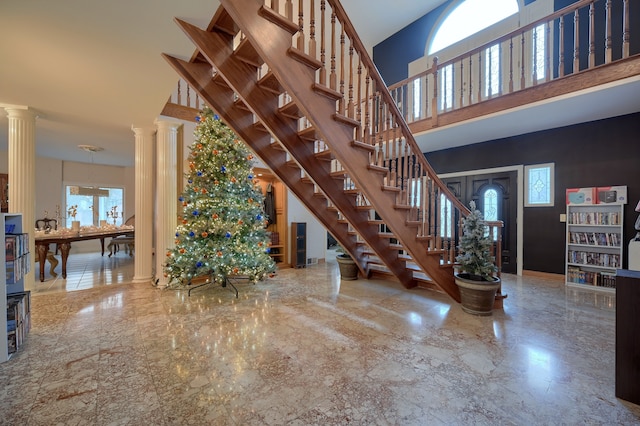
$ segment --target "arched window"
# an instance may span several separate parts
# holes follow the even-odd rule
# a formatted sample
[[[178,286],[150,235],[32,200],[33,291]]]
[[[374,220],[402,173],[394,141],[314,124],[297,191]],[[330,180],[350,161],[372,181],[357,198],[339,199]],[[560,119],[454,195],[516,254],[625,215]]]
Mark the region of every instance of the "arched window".
[[[498,216],[498,210],[499,212],[498,203],[498,191],[494,188],[489,187],[485,190],[483,194],[483,216],[485,221],[496,221],[500,220]],[[497,230],[494,230],[493,241],[497,240]]]
[[[518,12],[518,0],[492,0],[490,3],[485,0],[462,0],[443,21],[437,30],[428,49],[428,54],[432,54],[476,33]]]

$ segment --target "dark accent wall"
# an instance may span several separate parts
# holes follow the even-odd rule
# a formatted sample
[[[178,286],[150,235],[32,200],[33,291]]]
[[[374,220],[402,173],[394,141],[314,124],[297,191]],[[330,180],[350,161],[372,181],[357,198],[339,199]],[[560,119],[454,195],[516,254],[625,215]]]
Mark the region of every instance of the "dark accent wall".
[[[373,59],[382,77],[387,85],[391,85],[400,81],[408,77],[408,64],[424,56],[427,39],[441,14],[455,0],[450,0],[445,3],[428,14],[421,17],[406,27],[396,33],[384,41],[373,47]]]
[[[624,267],[627,266],[627,242],[635,236],[634,224],[638,214],[634,210],[640,196],[640,112],[619,117],[527,134],[468,146],[426,153],[426,158],[438,174],[522,164],[527,165],[555,162],[555,207],[524,207],[523,269],[544,272],[564,274],[566,224],[559,222],[560,214],[566,212],[565,192],[566,188],[624,185],[628,187],[628,202],[624,210]]]

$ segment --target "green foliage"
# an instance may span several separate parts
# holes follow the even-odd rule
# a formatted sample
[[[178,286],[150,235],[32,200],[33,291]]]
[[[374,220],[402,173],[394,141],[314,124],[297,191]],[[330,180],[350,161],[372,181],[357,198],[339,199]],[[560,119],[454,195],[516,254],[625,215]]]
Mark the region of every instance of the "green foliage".
[[[223,283],[229,275],[247,276],[253,283],[275,271],[275,264],[269,255],[269,240],[265,227],[266,219],[263,208],[264,196],[253,175],[251,165],[252,155],[247,146],[206,106],[202,111],[195,132],[195,138],[189,157],[189,170],[186,175],[188,183],[180,199],[183,209],[176,232],[175,246],[166,253],[167,258],[164,267],[164,275],[169,278],[169,285],[179,285],[187,283],[194,277],[209,275],[214,282]]]
[[[493,243],[487,227],[484,223],[484,219],[482,213],[476,209],[475,201],[470,201],[471,212],[467,217],[462,219],[463,229],[458,248],[461,253],[456,257],[456,261],[460,266],[460,272],[465,272],[471,275],[479,276],[485,279],[489,279],[497,269],[495,265],[495,258],[490,254]]]

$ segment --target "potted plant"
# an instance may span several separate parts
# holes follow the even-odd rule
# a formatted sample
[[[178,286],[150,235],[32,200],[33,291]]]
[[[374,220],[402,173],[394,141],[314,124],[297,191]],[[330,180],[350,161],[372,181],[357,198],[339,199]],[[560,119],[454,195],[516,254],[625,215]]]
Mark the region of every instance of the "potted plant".
[[[358,276],[358,267],[356,263],[348,253],[344,249],[342,246],[338,246],[335,252],[339,253],[336,257],[339,267],[341,278],[341,280],[356,280]]]
[[[459,245],[459,255],[455,258],[458,265],[455,275],[455,281],[460,290],[462,310],[475,315],[491,315],[496,292],[500,286],[500,279],[493,274],[497,271],[494,256],[491,255],[492,239],[488,232],[481,212],[476,209],[475,202],[470,201],[471,212],[467,217],[462,219],[462,232]]]

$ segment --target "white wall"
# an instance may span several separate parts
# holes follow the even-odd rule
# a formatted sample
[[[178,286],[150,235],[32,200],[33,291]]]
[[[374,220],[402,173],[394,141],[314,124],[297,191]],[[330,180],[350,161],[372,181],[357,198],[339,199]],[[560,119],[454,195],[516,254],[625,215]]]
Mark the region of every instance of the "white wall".
[[[56,207],[60,206],[62,216],[66,214],[64,204],[64,184],[72,184],[77,183],[110,186],[121,186],[125,188],[125,198],[124,215],[125,219],[135,213],[135,171],[133,167],[106,166],[93,164],[71,162],[41,157],[36,157],[36,177],[35,214],[36,218],[44,217],[45,210],[50,218],[55,217]],[[98,240],[73,242],[70,253],[89,252],[100,252],[100,244]],[[8,151],[0,151],[0,173],[7,173],[8,167]]]

